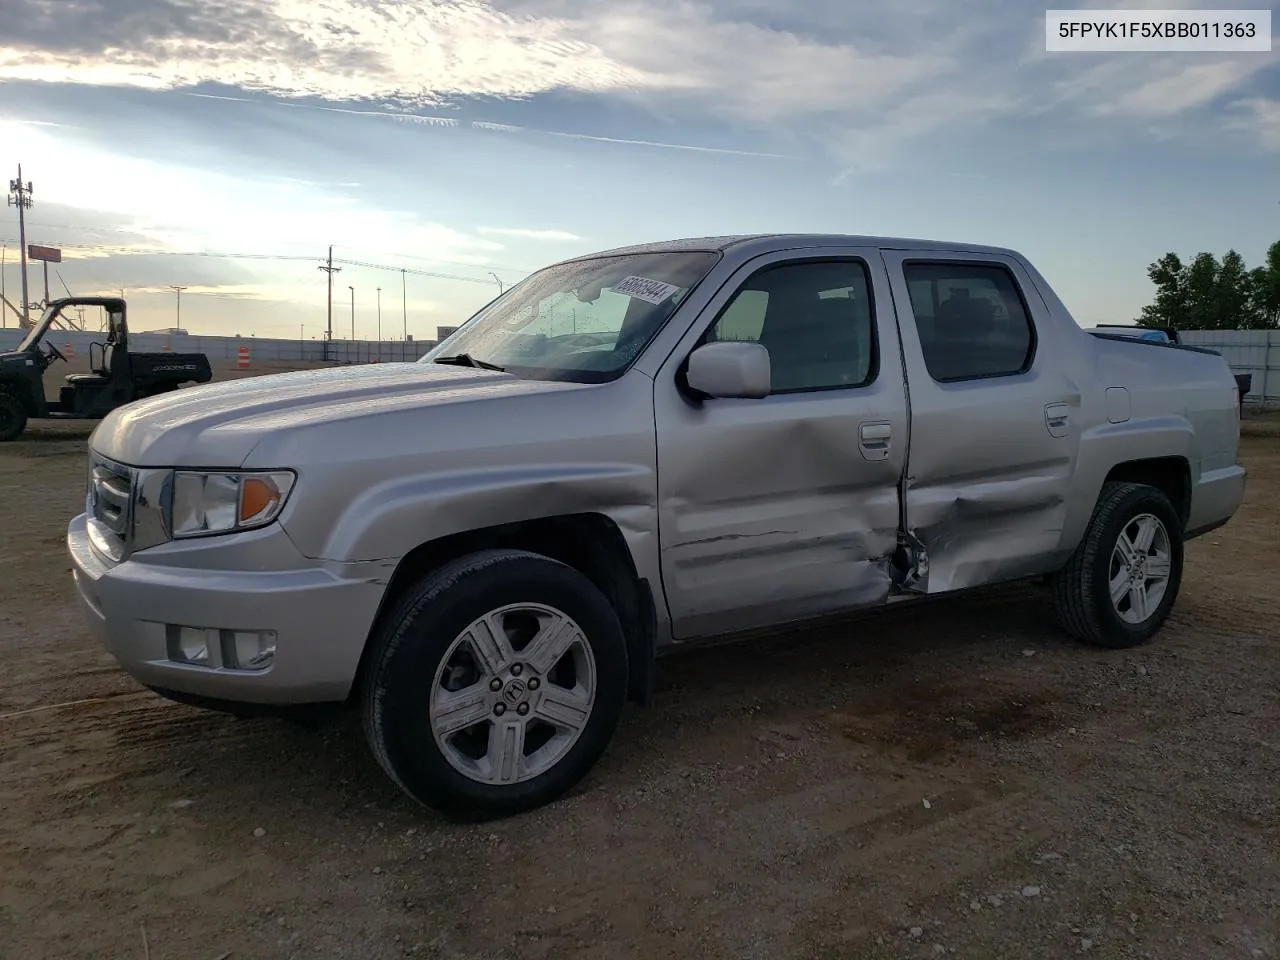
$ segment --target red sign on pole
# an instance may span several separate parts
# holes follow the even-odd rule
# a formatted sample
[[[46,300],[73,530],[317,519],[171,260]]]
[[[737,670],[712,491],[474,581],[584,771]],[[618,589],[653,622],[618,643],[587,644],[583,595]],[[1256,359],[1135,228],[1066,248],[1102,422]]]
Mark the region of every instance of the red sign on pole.
[[[28,244],[28,255],[30,259],[46,262],[58,263],[62,263],[62,249],[34,244]]]

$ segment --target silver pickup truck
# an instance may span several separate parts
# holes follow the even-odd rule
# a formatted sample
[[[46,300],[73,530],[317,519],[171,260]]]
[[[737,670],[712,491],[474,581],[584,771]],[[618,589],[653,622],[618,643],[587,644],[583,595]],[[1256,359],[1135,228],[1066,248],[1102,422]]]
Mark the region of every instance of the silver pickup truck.
[[[1036,268],[1013,250],[872,237],[774,235],[688,240],[625,248],[561,262],[533,274],[488,305],[418,362],[323,369],[211,384],[137,402],[111,413],[90,437],[86,511],[70,523],[67,539],[85,615],[123,668],[169,698],[228,709],[344,702],[360,709],[372,750],[388,775],[416,800],[461,817],[499,816],[544,804],[571,788],[603,754],[626,700],[647,700],[657,652],[680,643],[781,628],[870,607],[1023,578],[1043,578],[1066,633],[1112,649],[1145,642],[1162,626],[1179,591],[1185,541],[1228,522],[1242,500],[1237,387],[1223,358],[1202,350],[1083,332]]]

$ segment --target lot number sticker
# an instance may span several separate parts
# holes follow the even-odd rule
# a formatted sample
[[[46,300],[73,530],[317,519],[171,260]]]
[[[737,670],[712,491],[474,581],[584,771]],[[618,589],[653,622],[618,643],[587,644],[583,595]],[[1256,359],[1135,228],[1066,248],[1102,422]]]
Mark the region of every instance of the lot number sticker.
[[[613,287],[615,292],[645,301],[654,304],[660,304],[677,292],[681,288],[664,282],[636,276],[628,276]]]

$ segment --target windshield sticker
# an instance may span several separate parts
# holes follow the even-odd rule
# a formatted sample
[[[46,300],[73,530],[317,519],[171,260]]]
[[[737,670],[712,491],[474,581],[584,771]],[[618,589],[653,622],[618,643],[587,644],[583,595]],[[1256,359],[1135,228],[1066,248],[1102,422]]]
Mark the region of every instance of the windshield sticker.
[[[660,304],[679,291],[680,287],[660,281],[636,276],[628,276],[612,287],[615,292],[645,301],[654,304]]]

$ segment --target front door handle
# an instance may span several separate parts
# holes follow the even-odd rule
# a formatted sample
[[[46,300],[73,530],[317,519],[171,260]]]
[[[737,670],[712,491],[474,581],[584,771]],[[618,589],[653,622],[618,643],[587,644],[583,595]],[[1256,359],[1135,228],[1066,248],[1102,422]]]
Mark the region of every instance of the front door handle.
[[[892,436],[892,427],[890,423],[884,422],[865,423],[860,426],[860,446],[863,457],[870,461],[882,460],[888,457]]]

